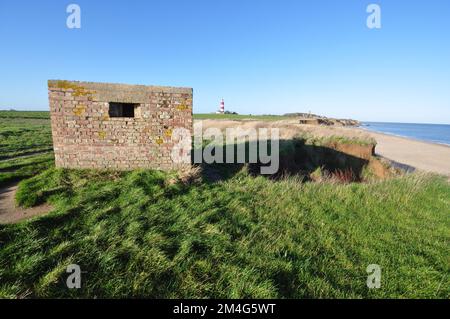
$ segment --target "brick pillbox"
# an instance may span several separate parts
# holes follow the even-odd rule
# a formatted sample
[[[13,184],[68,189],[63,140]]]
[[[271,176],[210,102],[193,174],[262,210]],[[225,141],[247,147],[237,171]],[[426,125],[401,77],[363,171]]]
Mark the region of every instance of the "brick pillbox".
[[[48,88],[53,140],[56,166],[67,168],[89,168],[127,170],[142,168],[149,169],[174,170],[183,168],[191,164],[174,162],[171,155],[173,146],[180,141],[173,134],[175,128],[184,128],[192,135],[192,114],[193,92],[192,88],[183,88],[69,81],[57,80],[48,80]]]

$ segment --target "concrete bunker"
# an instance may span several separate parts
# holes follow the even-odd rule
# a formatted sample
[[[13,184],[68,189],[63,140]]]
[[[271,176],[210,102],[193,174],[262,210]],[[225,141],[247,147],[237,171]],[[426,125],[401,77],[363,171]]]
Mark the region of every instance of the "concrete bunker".
[[[171,152],[174,145],[179,142],[179,136],[172,136],[172,132],[178,128],[184,129],[192,135],[192,114],[193,92],[192,88],[135,85],[58,80],[48,80],[50,110],[55,157],[55,163],[57,167],[131,170],[140,168],[169,170],[182,168],[190,164],[172,160]]]

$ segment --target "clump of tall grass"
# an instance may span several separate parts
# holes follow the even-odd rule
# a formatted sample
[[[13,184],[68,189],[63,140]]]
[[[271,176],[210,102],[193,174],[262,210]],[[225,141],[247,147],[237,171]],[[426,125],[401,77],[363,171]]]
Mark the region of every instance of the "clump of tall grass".
[[[376,145],[377,143],[375,139],[369,136],[356,136],[350,137],[339,135],[334,135],[324,136],[314,135],[307,132],[303,132],[296,135],[294,139],[303,140],[307,144],[319,146],[324,146],[336,144],[352,144],[359,145],[363,146]]]

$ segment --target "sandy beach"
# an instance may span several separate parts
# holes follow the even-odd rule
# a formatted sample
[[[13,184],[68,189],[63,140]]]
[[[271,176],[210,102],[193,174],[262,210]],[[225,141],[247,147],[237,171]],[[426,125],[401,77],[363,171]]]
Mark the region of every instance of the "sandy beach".
[[[238,126],[244,129],[249,128],[280,128],[280,139],[290,139],[302,133],[309,133],[318,136],[327,136],[334,135],[350,137],[373,138],[377,141],[376,154],[385,158],[391,161],[396,165],[409,171],[413,171],[417,170],[450,176],[450,148],[449,146],[426,142],[380,133],[372,132],[361,128],[351,127],[320,126],[316,125],[300,124],[295,120],[269,121],[245,120],[195,120],[196,123],[202,122],[203,128],[213,127],[221,129]]]
[[[412,167],[416,169],[450,176],[450,148],[449,146],[425,142],[381,133],[366,132],[377,141],[376,152],[377,154],[397,163],[403,164]]]

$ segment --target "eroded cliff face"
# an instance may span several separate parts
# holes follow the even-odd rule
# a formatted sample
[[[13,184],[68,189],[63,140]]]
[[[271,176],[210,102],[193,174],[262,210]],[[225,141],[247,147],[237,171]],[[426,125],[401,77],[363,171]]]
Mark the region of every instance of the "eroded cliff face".
[[[212,128],[219,129],[225,134],[226,129],[239,127],[241,131],[257,130],[263,128],[279,130],[279,171],[268,178],[280,178],[286,175],[300,175],[306,180],[314,181],[333,180],[340,182],[362,182],[370,180],[384,179],[399,174],[388,163],[375,156],[376,141],[360,130],[348,128],[342,128],[326,126],[300,125],[293,120],[275,121],[253,121],[205,120],[200,120],[195,123],[201,123],[203,131]],[[259,174],[260,163],[249,163],[249,168],[252,173]]]

